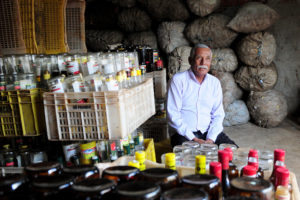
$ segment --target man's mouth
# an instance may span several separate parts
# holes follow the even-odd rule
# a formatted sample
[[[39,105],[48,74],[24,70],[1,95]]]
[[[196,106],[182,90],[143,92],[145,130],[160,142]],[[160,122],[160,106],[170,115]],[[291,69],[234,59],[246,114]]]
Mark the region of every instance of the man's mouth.
[[[208,70],[207,69],[209,68],[205,65],[199,65],[198,67],[197,65],[197,70],[204,69]]]

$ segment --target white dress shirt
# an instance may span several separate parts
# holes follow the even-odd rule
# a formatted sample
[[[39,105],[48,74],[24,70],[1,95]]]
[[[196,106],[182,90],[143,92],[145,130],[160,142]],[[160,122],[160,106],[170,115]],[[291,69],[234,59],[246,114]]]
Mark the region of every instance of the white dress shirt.
[[[195,136],[192,132],[200,131],[203,133],[208,132],[206,139],[210,139],[215,142],[216,138],[223,129],[223,121],[225,114],[223,108],[222,100],[223,98],[221,85],[219,80],[215,77],[207,73],[201,84],[199,83],[191,69],[190,70],[175,74],[172,79],[168,88],[167,103],[167,108],[168,124],[173,128],[181,135],[186,137],[188,140],[192,140]]]

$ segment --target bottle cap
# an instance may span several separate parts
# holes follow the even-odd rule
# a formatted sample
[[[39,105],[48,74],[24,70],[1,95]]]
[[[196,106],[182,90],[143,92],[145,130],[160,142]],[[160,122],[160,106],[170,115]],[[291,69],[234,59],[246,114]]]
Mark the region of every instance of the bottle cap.
[[[166,153],[165,156],[165,161],[167,162],[171,162],[175,161],[175,153]]]
[[[256,149],[250,149],[248,155],[249,159],[251,157],[259,159],[258,158],[258,153]]]
[[[255,168],[257,171],[259,167],[259,163],[257,162],[249,162],[248,160],[248,165],[254,167],[255,167]]]
[[[198,155],[194,157],[196,158],[195,159],[196,165],[202,165],[202,164],[206,165],[206,156],[204,155]]]
[[[232,161],[233,159],[233,152],[231,148],[229,147],[225,147],[227,148],[223,149],[229,153],[229,161]]]
[[[276,170],[276,177],[275,184],[276,186],[280,185],[284,186],[288,186],[289,182],[289,178],[290,174],[288,169],[283,167],[278,167]]]
[[[136,160],[141,160],[145,159],[146,155],[145,156],[145,151],[137,151],[136,150],[135,155]]]
[[[229,168],[229,153],[227,151],[223,150],[219,150],[218,153],[218,158],[220,163],[221,161],[222,167],[223,170],[228,170]]]
[[[250,165],[246,165],[243,169],[243,176],[255,176],[256,175],[257,171],[256,167]]]
[[[128,164],[128,166],[134,167],[139,169],[140,167],[140,163],[136,160],[132,160],[134,161],[129,161]]]
[[[285,150],[281,149],[275,149],[274,152],[274,163],[278,160],[283,161],[284,163],[285,157]]]
[[[220,162],[211,162],[209,167],[210,173],[211,175],[215,175],[217,177],[221,180],[222,178],[222,166]]]

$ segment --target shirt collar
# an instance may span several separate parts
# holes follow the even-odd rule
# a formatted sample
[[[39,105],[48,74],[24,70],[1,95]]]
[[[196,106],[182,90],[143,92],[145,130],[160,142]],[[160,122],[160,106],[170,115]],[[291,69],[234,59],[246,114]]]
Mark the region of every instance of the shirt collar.
[[[203,84],[206,79],[207,79],[208,75],[209,74],[206,74],[201,84],[199,82],[196,78],[194,73],[193,72],[191,68],[188,70],[188,71],[191,79],[195,82],[200,85]]]

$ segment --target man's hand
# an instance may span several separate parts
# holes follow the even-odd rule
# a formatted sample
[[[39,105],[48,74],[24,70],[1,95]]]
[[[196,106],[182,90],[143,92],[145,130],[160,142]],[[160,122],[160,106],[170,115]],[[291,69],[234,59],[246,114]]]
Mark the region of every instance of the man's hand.
[[[194,141],[200,144],[206,143],[204,142],[206,141],[195,137],[193,140]]]
[[[210,139],[206,139],[205,143],[208,144],[214,144],[214,141]]]

